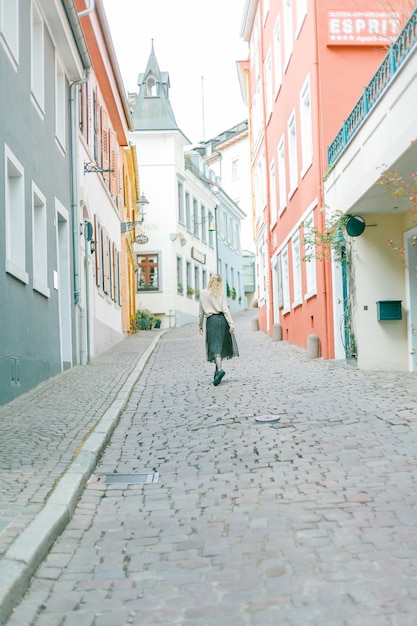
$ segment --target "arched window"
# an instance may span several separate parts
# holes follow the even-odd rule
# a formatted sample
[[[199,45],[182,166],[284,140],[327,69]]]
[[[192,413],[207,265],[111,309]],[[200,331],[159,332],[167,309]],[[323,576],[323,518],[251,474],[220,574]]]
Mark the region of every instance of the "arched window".
[[[147,78],[146,85],[146,97],[153,97],[157,95],[156,90],[156,84],[155,79],[151,76]]]

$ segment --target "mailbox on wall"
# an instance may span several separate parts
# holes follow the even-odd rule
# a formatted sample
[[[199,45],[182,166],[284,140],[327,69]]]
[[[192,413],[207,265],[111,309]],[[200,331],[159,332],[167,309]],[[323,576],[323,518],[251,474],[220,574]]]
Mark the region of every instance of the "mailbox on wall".
[[[383,301],[377,301],[377,317],[378,321],[395,320],[402,320],[402,301],[394,300],[385,300]]]

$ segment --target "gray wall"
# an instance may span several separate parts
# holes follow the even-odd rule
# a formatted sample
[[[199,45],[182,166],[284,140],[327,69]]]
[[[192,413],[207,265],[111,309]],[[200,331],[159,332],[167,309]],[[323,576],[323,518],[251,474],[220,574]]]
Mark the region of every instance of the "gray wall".
[[[60,337],[58,292],[54,287],[53,277],[57,267],[56,229],[55,218],[55,198],[70,212],[71,207],[70,194],[69,127],[67,114],[67,143],[65,156],[57,146],[55,136],[55,60],[53,43],[45,27],[45,115],[42,120],[31,99],[30,1],[21,0],[19,4],[19,65],[16,73],[2,45],[0,45],[0,66],[1,86],[0,109],[0,324],[0,404],[7,402],[61,371]],[[25,284],[5,272],[5,143],[24,167],[25,210],[26,231],[25,235],[26,257],[26,270],[29,275],[29,283]],[[46,197],[47,217],[47,246],[49,299],[33,290],[32,245],[32,180]],[[20,384],[11,384],[11,356],[20,360]],[[71,293],[71,316],[74,316]]]

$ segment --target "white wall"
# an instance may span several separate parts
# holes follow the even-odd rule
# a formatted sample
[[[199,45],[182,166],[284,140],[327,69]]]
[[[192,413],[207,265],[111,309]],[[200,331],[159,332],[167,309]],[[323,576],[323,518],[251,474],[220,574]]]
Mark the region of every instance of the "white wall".
[[[367,227],[362,235],[354,239],[355,250],[353,256],[356,290],[356,303],[354,315],[354,323],[358,349],[358,365],[360,369],[375,370],[407,370],[408,366],[406,317],[404,309],[405,301],[405,275],[402,259],[393,259],[393,252],[386,241],[391,238],[402,241],[402,223],[395,216],[374,216],[377,227]],[[377,302],[381,300],[403,300],[403,320],[377,321]]]

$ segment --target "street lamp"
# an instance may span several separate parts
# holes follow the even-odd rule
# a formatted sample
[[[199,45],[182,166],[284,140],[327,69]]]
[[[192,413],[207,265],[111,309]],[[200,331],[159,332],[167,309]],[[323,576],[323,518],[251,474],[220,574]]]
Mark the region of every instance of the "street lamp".
[[[142,225],[144,221],[146,213],[144,209],[149,202],[142,191],[137,203],[138,209],[138,220],[131,222],[121,222],[121,232],[124,233],[134,229],[136,225]]]

